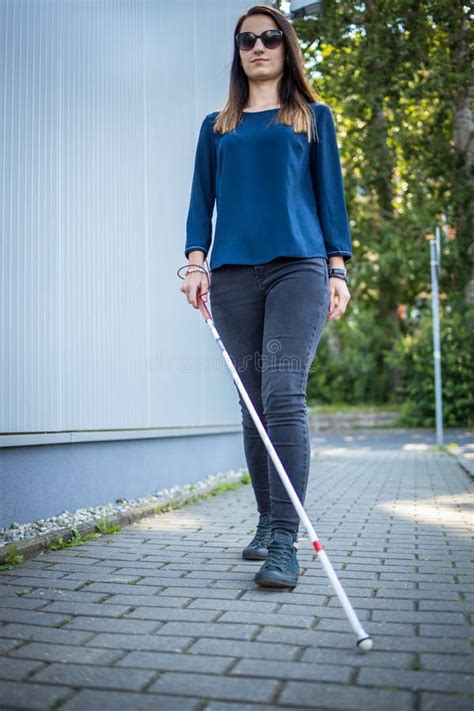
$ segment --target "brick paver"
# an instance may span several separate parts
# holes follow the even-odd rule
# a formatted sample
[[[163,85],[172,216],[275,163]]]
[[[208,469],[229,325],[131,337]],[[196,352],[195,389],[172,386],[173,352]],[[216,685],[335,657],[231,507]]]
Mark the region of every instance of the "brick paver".
[[[302,529],[299,546],[300,580],[295,590],[261,590],[252,580],[261,563],[242,560],[241,550],[253,534],[257,515],[250,485],[143,521],[79,547],[43,554],[0,574],[0,708],[85,710],[126,708],[186,711],[269,711],[273,709],[473,710],[474,706],[474,635],[471,628],[474,599],[472,480],[454,457],[426,446],[424,433],[355,430],[344,436],[319,435],[313,439],[314,455],[305,508],[362,623],[375,642],[373,650],[365,656],[356,650],[355,637],[337,598]]]

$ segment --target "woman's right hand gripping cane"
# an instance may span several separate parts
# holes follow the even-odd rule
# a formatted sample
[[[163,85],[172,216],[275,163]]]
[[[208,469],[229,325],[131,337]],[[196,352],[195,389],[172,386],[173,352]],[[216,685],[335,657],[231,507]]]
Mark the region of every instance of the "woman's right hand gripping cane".
[[[187,300],[194,308],[198,309],[199,307],[197,300],[198,294],[201,295],[203,302],[207,302],[208,283],[207,274],[200,271],[194,271],[186,276],[180,288],[181,291],[186,294]]]

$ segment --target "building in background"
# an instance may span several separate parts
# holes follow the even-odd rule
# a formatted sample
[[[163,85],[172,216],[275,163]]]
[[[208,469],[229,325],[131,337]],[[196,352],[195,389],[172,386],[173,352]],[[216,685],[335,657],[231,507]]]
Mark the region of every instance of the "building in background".
[[[1,338],[0,411],[0,526],[50,516],[62,511],[148,494],[177,483],[190,482],[245,465],[238,393],[224,360],[199,311],[188,304],[175,271],[186,262],[183,251],[194,156],[199,127],[205,114],[223,107],[227,96],[233,31],[238,15],[250,5],[240,0],[69,0],[3,0],[0,4],[0,88],[2,199],[0,206],[0,334]]]

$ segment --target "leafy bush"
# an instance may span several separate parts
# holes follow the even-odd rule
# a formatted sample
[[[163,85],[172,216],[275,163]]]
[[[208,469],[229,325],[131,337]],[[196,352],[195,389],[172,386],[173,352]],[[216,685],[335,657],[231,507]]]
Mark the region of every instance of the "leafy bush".
[[[335,403],[346,405],[368,404],[401,406],[399,425],[435,427],[435,402],[432,317],[429,301],[425,303],[415,318],[404,323],[405,332],[395,340],[388,335],[386,324],[380,322],[380,314],[369,305],[355,311],[344,321],[329,322],[325,328],[308,378],[307,397],[310,402],[318,404]],[[443,425],[448,426],[472,426],[474,405],[472,391],[474,356],[473,350],[474,308],[455,308],[442,304],[440,314],[441,358],[443,405]]]
[[[445,309],[440,313],[441,371],[443,403],[443,424],[448,427],[461,426],[472,426],[474,420],[473,380],[474,353],[473,351],[474,309],[466,308],[465,312]],[[396,388],[397,399],[402,403],[401,424],[408,426],[435,427],[435,401],[432,316],[429,310],[421,315],[417,324],[411,333],[401,338],[387,360],[387,364],[401,369],[403,376],[401,384]]]
[[[327,323],[308,377],[307,396],[309,400],[324,404],[329,403],[360,404],[385,404],[393,399],[392,374],[385,364],[386,353],[391,350],[387,341],[387,324],[382,322],[376,309],[366,305],[363,311],[354,310],[345,320],[333,321]]]

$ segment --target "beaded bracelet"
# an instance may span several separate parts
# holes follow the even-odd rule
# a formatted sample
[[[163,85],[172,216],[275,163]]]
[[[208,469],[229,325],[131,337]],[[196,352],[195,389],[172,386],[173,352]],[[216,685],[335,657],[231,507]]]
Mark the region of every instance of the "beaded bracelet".
[[[206,276],[208,281],[208,287],[210,290],[211,284],[211,272],[209,268],[207,269],[200,265],[195,264],[191,264],[193,263],[184,265],[177,270],[177,274],[181,279],[185,279],[186,276],[190,273],[199,271],[203,272]],[[187,270],[184,276],[181,275],[182,270],[187,269]],[[205,260],[205,261],[207,265],[207,260]]]
[[[187,264],[180,267],[177,271],[177,275],[182,279],[184,279],[187,274],[190,273],[197,271],[201,271],[208,275],[208,271],[203,267],[200,265],[191,264]],[[183,269],[187,269],[188,270],[183,277],[181,273]]]

